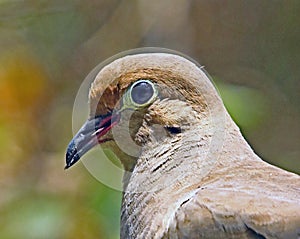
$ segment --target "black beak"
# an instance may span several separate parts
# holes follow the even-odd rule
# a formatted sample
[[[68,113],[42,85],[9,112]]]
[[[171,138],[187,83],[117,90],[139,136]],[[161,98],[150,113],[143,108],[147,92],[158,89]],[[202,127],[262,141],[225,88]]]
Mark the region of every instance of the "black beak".
[[[101,139],[112,127],[118,123],[120,118],[118,114],[107,114],[109,115],[95,117],[95,118],[87,120],[75,136],[71,141],[68,146],[66,154],[66,164],[65,169],[69,168],[74,164],[86,153],[95,146],[110,139]]]

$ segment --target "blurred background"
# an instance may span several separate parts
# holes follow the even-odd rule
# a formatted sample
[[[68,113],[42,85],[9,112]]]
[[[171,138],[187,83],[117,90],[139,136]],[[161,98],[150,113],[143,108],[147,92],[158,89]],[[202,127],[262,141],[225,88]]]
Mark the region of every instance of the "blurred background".
[[[81,162],[69,170],[64,171],[65,149],[72,137],[72,108],[77,91],[85,77],[98,63],[115,54],[128,49],[147,46],[165,47],[182,52],[202,63],[216,83],[229,111],[256,152],[267,161],[293,172],[300,173],[300,64],[300,1],[295,0],[279,1],[258,0],[248,1],[225,1],[169,0],[159,1],[135,0],[131,1],[109,0],[73,0],[61,1],[27,0],[0,0],[0,191],[0,239],[71,238],[118,238],[121,193],[103,185],[91,176]]]

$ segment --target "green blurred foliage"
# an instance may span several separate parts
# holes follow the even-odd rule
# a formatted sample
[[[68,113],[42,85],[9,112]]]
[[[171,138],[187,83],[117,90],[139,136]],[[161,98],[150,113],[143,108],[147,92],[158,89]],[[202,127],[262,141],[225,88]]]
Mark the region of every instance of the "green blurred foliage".
[[[246,133],[258,127],[263,121],[267,119],[268,115],[270,114],[268,106],[266,99],[263,94],[256,90],[248,87],[234,85],[228,84],[217,83],[217,86],[220,92],[220,94],[229,113],[234,120],[244,131]]]
[[[100,62],[120,51],[143,46],[155,46],[171,48],[183,52],[204,64],[209,73],[213,75],[227,108],[256,152],[269,162],[295,172],[300,172],[300,112],[299,107],[300,43],[300,2],[296,0],[280,1],[182,1],[178,0],[154,1],[137,0],[131,1],[104,0],[48,1],[41,0],[19,1],[0,0],[0,203],[0,239],[25,238],[118,238],[121,193],[102,185],[80,164],[67,171],[63,171],[65,149],[72,136],[72,108],[77,91],[84,77]],[[114,164],[120,165],[111,154]]]
[[[70,216],[67,213],[65,202],[59,198],[52,199],[50,195],[40,196],[42,195],[30,195],[14,200],[1,212],[1,238],[52,238],[60,238],[64,234],[67,229],[65,222],[67,222]]]

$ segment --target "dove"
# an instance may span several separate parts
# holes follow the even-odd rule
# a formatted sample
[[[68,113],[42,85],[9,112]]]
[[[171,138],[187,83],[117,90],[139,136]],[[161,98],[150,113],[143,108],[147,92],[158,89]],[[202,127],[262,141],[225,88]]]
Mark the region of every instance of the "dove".
[[[111,150],[119,157],[124,169],[120,238],[190,238],[300,238],[300,179],[299,175],[283,170],[264,161],[256,154],[243,137],[238,127],[228,113],[217,90],[202,67],[190,58],[171,52],[131,53],[110,62],[99,71],[91,85],[89,95],[89,116],[86,122],[70,142],[66,154],[66,168],[72,167],[86,152],[97,145]]]

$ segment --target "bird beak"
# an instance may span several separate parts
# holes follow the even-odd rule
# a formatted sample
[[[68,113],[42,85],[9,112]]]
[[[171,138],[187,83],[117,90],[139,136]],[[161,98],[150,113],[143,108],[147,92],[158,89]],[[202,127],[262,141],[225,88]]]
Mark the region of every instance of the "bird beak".
[[[109,140],[102,137],[112,128],[112,127],[118,123],[120,118],[118,114],[107,114],[109,115],[95,117],[95,118],[87,120],[78,132],[71,141],[68,146],[66,154],[66,164],[65,169],[69,168],[74,164],[86,153],[95,146]]]

